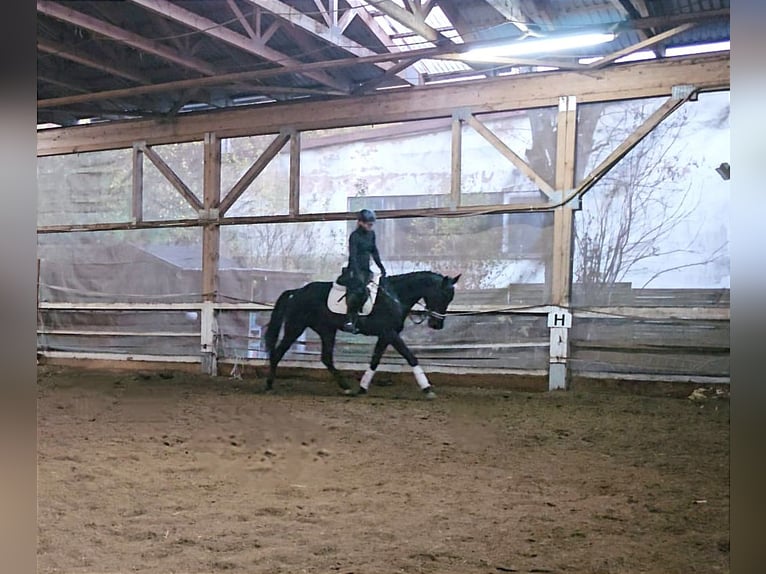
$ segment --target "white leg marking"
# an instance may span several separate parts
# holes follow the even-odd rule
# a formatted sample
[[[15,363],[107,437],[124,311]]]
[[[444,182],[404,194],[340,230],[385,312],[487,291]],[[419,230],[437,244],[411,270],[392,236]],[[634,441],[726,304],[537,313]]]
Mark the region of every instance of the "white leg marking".
[[[359,386],[365,390],[368,390],[374,375],[375,371],[368,368],[363,375]]]
[[[413,372],[415,376],[418,385],[421,390],[426,388],[430,386],[430,384],[422,368],[418,365],[413,368]]]

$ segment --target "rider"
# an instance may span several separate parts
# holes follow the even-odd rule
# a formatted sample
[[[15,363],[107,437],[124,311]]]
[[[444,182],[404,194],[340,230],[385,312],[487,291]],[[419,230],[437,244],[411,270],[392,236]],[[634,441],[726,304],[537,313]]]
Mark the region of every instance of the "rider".
[[[367,297],[366,286],[372,278],[372,272],[370,268],[370,257],[371,255],[382,275],[386,276],[386,271],[381,261],[376,244],[373,228],[376,218],[374,211],[369,209],[362,209],[357,215],[357,227],[350,235],[348,244],[349,248],[348,270],[350,277],[350,282],[347,291],[347,309],[346,321],[343,326],[343,330],[354,333],[358,332],[356,325],[359,312]]]

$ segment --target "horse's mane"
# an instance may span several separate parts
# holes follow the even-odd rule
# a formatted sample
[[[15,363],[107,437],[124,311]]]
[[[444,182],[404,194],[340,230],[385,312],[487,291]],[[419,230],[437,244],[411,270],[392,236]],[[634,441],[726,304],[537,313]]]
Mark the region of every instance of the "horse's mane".
[[[415,271],[402,274],[387,276],[387,280],[397,283],[406,283],[415,280],[442,280],[443,276],[441,274],[427,270],[423,270],[419,271]]]

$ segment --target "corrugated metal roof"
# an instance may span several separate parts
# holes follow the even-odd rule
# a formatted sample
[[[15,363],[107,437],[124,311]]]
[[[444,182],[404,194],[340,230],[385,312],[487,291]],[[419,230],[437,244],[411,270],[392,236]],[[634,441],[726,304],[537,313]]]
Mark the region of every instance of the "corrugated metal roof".
[[[326,97],[330,94],[357,93],[357,87],[377,78],[393,63],[350,63],[356,55],[333,41],[351,41],[366,54],[413,50],[434,45],[384,13],[377,0],[337,2],[336,22],[350,23],[345,29],[334,27],[329,14],[334,3],[327,0],[281,0],[271,5],[273,12],[248,0],[162,0],[148,8],[136,2],[59,1],[38,3],[37,33],[38,43],[37,75],[39,100],[54,100],[38,105],[38,121],[69,125],[85,120],[101,121],[130,117],[173,115],[180,112],[296,98]],[[647,0],[630,4],[609,0],[522,0],[510,3],[499,0],[441,0],[432,3],[426,23],[454,42],[520,40],[527,30],[537,35],[565,34],[622,24],[619,36],[612,42],[561,56],[567,58],[602,56],[638,42],[677,25],[679,16],[729,10],[731,0]],[[512,68],[504,63],[489,65],[441,59],[423,59],[412,65],[421,77],[406,69],[407,80],[414,82],[464,78],[478,74],[506,73]],[[727,12],[713,20],[706,18],[692,28],[651,47],[661,54],[665,48],[730,40]],[[286,71],[242,82],[200,83],[193,88],[186,87],[198,79],[243,71],[280,70],[284,65]],[[343,64],[309,72],[295,70],[298,64],[344,60]],[[653,29],[635,29],[633,20],[643,17],[663,19]],[[108,99],[100,96],[88,101],[90,94],[127,89],[131,94]],[[381,37],[358,14],[362,9],[388,34]],[[184,86],[141,92],[143,88],[183,80]],[[405,80],[394,76],[382,79],[381,88],[405,84]],[[125,31],[125,35],[100,32],[98,25]],[[76,20],[83,16],[99,23],[95,29]],[[269,35],[262,42],[269,50],[259,51],[259,33]],[[228,41],[210,31],[214,29],[228,36]],[[410,5],[402,0],[391,0],[401,7]],[[126,40],[127,35],[139,39],[137,44]],[[513,23],[509,18],[522,19],[526,24]]]

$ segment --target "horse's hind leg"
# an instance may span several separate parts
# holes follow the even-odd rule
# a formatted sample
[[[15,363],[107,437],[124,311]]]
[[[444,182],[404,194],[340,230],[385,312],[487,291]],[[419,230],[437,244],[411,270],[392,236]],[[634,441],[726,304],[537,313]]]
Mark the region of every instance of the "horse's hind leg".
[[[337,331],[334,329],[323,330],[319,333],[321,340],[321,361],[331,373],[340,386],[345,392],[349,391],[350,387],[342,373],[334,366],[334,348]]]
[[[270,354],[269,360],[270,366],[267,378],[267,390],[271,390],[275,379],[277,366],[284,355],[305,329],[305,325],[296,326],[290,325],[288,320],[285,324],[283,337]]]

